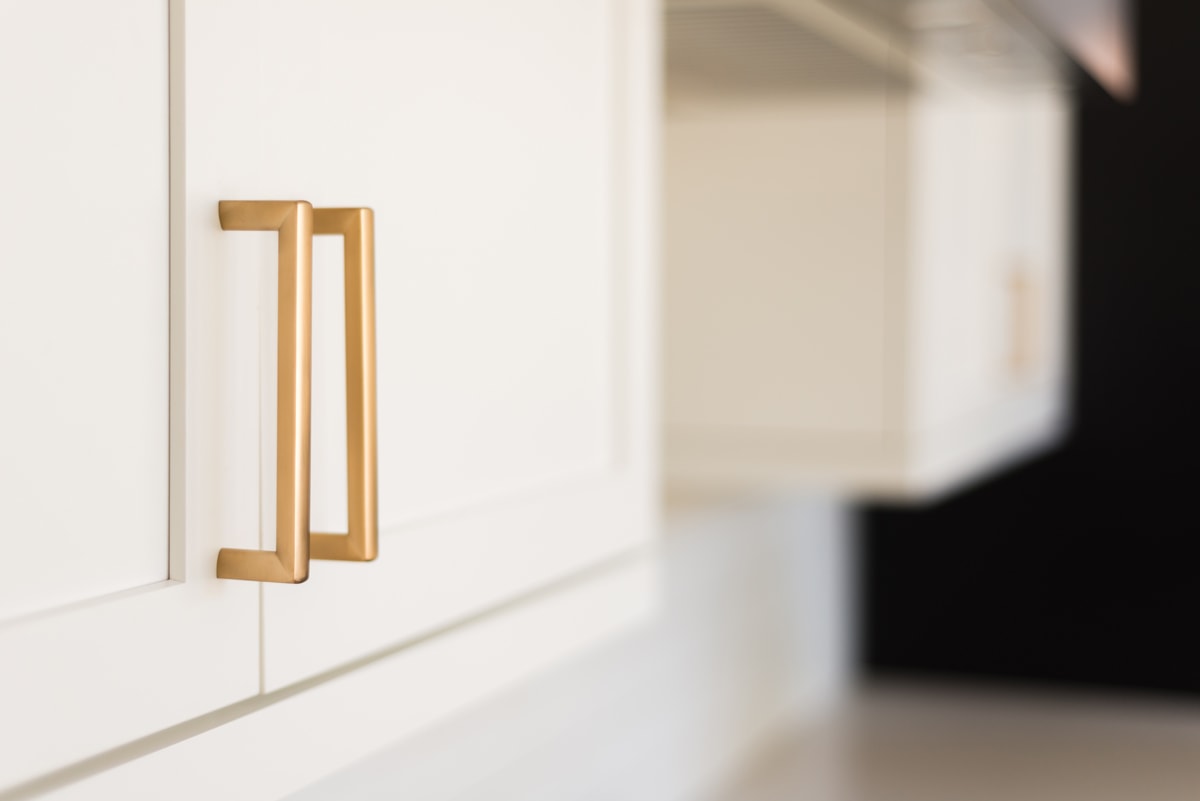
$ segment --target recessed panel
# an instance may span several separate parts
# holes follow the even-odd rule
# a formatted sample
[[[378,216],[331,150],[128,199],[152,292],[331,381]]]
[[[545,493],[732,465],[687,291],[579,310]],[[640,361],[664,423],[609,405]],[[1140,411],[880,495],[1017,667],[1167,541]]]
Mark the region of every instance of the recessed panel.
[[[279,71],[268,76],[272,108],[262,133],[275,164],[294,164],[263,185],[259,194],[304,197],[317,206],[369,206],[375,213],[376,258],[379,504],[381,530],[498,501],[604,469],[609,461],[613,403],[613,68],[605,3],[578,8],[539,0],[503,10],[489,3],[424,4],[377,18],[371,4],[293,6],[255,40]],[[320,236],[314,247],[313,530],[345,531],[345,392],[341,238]]]
[[[74,2],[7,3],[0,7],[0,219],[0,501],[4,555],[0,562],[0,621],[167,578],[168,400],[168,109],[167,4],[161,0]]]

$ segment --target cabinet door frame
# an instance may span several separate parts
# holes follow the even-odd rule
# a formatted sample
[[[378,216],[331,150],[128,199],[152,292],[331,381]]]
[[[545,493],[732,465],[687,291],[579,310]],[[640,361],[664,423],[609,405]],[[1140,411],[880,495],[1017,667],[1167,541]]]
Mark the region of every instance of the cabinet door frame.
[[[229,483],[239,477],[227,475],[228,430],[213,427],[233,417],[257,418],[257,409],[214,394],[212,388],[229,385],[228,368],[216,355],[213,333],[223,322],[223,306],[228,300],[218,272],[189,253],[184,232],[189,218],[218,229],[216,209],[188,209],[185,204],[182,32],[183,0],[172,0],[163,21],[169,28],[162,69],[168,70],[170,179],[170,250],[162,266],[170,271],[169,312],[169,513],[162,534],[169,537],[167,580],[0,622],[0,790],[35,791],[45,782],[85,760],[102,761],[119,747],[260,692],[260,593],[255,583],[218,580],[215,576],[216,551],[223,545],[254,547],[258,528],[233,534],[225,524],[232,517],[257,522],[258,509],[228,495]],[[231,515],[230,504],[246,507]]]
[[[282,798],[349,767],[406,738],[415,736],[498,693],[528,681],[651,623],[661,595],[659,569],[655,554],[643,551],[500,608],[420,643],[329,678],[261,696],[136,745],[111,763],[84,766],[82,771],[42,785],[56,801],[111,799],[157,801],[167,795],[175,801],[210,801],[215,798]]]

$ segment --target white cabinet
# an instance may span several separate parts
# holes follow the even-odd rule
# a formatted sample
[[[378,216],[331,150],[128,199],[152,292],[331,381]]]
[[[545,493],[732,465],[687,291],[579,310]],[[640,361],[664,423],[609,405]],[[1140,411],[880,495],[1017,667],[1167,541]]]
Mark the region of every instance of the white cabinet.
[[[153,2],[125,0],[97,9],[83,2],[0,11],[0,99],[14,124],[0,129],[0,229],[11,256],[0,270],[0,508],[6,513],[0,600],[0,790],[213,711],[401,646],[604,562],[646,541],[653,529],[652,376],[656,82],[655,8],[632,0],[417,1],[384,4],[359,0]],[[303,585],[270,585],[215,577],[220,548],[274,549],[277,288],[276,235],[222,231],[216,211],[221,200],[306,200],[315,206],[374,209],[379,557],[370,563],[313,561]],[[345,532],[347,515],[342,258],[340,238],[320,236],[313,243],[311,530]]]
[[[665,139],[665,456],[668,479],[685,489],[813,484],[857,495],[917,498],[935,496],[1057,439],[1065,423],[1064,332],[1069,101],[1053,70],[1019,34],[993,19],[970,23],[933,17],[924,32],[869,24],[839,3],[699,4],[681,2],[668,13],[668,100]],[[970,48],[1008,36],[995,55]]]
[[[216,581],[212,565],[224,532],[256,530],[258,445],[242,436],[257,426],[257,384],[240,385],[227,356],[237,336],[257,334],[228,328],[229,311],[243,301],[230,277],[209,265],[174,261],[169,250],[184,240],[170,237],[168,196],[172,186],[168,102],[168,10],[157,0],[96,4],[81,1],[52,4],[4,4],[0,17],[0,229],[6,253],[0,269],[0,541],[0,787],[11,786],[258,692],[258,589],[252,584]]]
[[[625,47],[645,21],[642,7],[609,0],[579,2],[462,0],[400,4],[385,12],[376,2],[202,3],[185,10],[187,118],[204,128],[187,143],[190,258],[245,276],[269,274],[242,292],[249,297],[237,327],[261,327],[264,354],[274,354],[274,318],[259,313],[274,282],[270,236],[232,234],[218,230],[212,213],[219,199],[305,198],[317,206],[370,206],[375,212],[380,558],[371,564],[313,561],[306,586],[263,586],[264,687],[269,691],[397,645],[626,550],[648,536],[651,505],[647,363],[650,259],[639,217],[648,212],[645,152],[651,118],[632,89],[649,77],[630,74]],[[341,242],[318,237],[314,258],[312,530],[346,531],[346,507]],[[263,431],[272,426],[274,366],[263,359]],[[228,546],[260,548],[251,528]],[[240,342],[256,371],[259,339]],[[266,477],[274,470],[274,448],[266,448],[261,467]]]

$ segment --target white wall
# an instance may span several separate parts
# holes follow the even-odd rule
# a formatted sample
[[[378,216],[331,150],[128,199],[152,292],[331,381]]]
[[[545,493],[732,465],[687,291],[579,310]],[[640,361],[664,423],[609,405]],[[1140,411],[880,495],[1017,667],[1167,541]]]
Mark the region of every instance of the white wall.
[[[650,623],[607,642],[297,794],[292,801],[347,799],[469,799],[537,801],[607,799],[668,801],[700,797],[729,776],[777,725],[817,714],[838,698],[848,679],[850,525],[844,505],[818,498],[770,498],[677,507],[669,514],[662,549],[662,594],[659,614]]]

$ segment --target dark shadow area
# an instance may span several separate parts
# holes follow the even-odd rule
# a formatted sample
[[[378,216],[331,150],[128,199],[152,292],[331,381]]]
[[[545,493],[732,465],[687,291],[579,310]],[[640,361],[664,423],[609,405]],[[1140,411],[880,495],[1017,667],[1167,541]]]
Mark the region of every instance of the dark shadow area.
[[[1200,694],[1200,421],[1200,8],[1200,4],[1175,0],[1140,0],[1138,18],[1142,91],[1134,104],[1121,106],[1086,78],[1081,78],[1075,145],[1076,189],[1073,432],[1062,449],[926,510],[870,507],[862,511],[862,661],[868,674],[916,673],[1093,685]]]

